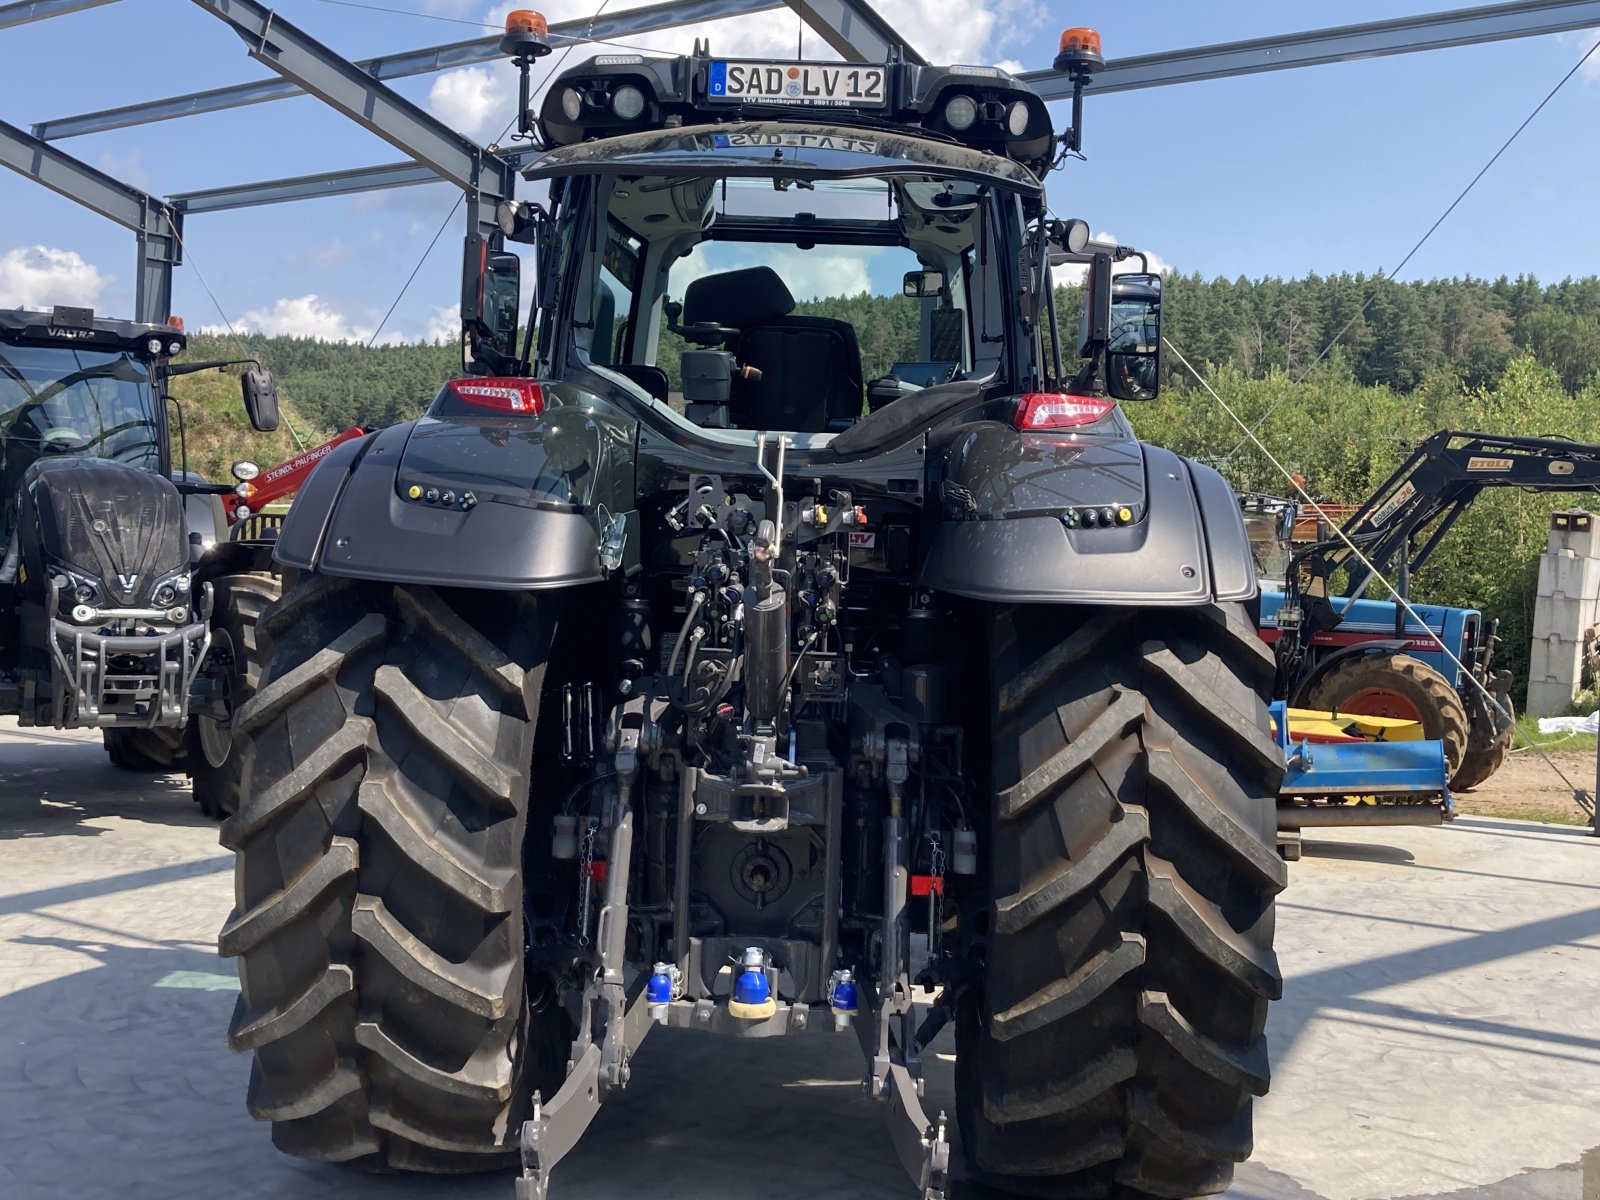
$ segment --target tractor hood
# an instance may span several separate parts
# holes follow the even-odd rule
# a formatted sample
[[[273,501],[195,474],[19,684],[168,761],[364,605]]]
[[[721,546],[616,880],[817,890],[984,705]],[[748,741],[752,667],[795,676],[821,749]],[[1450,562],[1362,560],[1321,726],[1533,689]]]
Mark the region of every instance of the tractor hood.
[[[187,568],[183,503],[174,485],[162,477],[102,459],[59,458],[37,461],[25,473],[23,487],[25,506],[32,508],[36,521],[23,523],[24,539],[36,541],[43,566],[64,569],[99,586],[102,606],[119,608],[150,607],[152,593],[159,582]]]

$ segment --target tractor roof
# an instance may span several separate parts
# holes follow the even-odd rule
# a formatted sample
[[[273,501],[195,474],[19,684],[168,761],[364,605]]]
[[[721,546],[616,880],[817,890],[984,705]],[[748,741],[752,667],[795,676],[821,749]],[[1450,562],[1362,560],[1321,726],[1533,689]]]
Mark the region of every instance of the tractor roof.
[[[96,317],[92,309],[58,306],[52,309],[0,309],[0,343],[75,346],[132,353],[141,357],[168,357],[182,350],[188,343],[181,327],[169,324],[152,324]],[[151,350],[151,341],[158,343],[159,349]]]

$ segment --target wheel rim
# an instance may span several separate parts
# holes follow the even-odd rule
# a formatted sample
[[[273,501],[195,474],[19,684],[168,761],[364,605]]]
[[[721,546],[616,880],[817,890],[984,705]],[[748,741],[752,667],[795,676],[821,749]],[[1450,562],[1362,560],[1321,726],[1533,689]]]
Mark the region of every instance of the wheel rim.
[[[1422,713],[1411,699],[1394,690],[1378,687],[1369,687],[1357,691],[1339,703],[1337,711],[1353,714],[1383,717],[1413,721],[1421,723],[1423,719]]]
[[[212,657],[223,667],[222,680],[223,704],[230,717],[225,721],[218,721],[205,716],[197,716],[197,731],[201,751],[208,765],[214,769],[223,768],[230,754],[233,742],[231,723],[233,712],[234,680],[234,654],[231,639],[225,630],[215,629],[212,635]]]

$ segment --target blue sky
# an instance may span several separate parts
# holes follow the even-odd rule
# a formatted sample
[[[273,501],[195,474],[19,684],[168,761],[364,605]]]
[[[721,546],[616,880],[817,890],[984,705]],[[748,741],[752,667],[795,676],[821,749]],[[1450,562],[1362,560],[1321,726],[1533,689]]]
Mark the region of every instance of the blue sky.
[[[1597,36],[1592,31],[1100,97],[1088,106],[1085,161],[1051,177],[1055,210],[1152,251],[1178,269],[1231,277],[1391,269],[1489,155]],[[191,263],[177,273],[175,308],[194,326],[220,323],[196,267],[235,324],[336,337],[366,336],[393,300],[456,196],[438,185],[192,218],[187,231]],[[267,76],[232,32],[188,0],[123,0],[97,9],[0,33],[7,80],[0,116],[16,125]],[[1593,133],[1600,115],[1600,53],[1513,147],[1406,271],[1412,277],[1531,272],[1546,280],[1600,271],[1600,162]],[[948,0],[885,0],[879,7],[929,58],[1048,66],[1062,25],[1097,24],[1111,58],[1451,7],[1459,0],[1234,1],[1224,5],[1171,0],[1071,5],[1024,0],[972,0],[952,22]],[[64,141],[65,150],[158,194],[397,160],[397,152],[310,98],[302,98]],[[134,255],[131,235],[8,172],[0,177],[0,303],[89,301],[108,314],[131,308]],[[429,16],[380,13],[321,0],[276,0],[279,13],[352,58],[472,37],[510,5],[478,0],[369,0]],[[512,116],[510,71],[482,68],[397,82],[400,90],[481,141],[490,140]],[[451,224],[395,314],[392,335],[413,338],[448,330],[459,281],[460,218]],[[709,30],[714,49],[729,53],[792,53],[798,20],[782,10]],[[688,49],[694,30],[651,37],[651,47]],[[592,12],[592,2],[548,5],[552,21]]]

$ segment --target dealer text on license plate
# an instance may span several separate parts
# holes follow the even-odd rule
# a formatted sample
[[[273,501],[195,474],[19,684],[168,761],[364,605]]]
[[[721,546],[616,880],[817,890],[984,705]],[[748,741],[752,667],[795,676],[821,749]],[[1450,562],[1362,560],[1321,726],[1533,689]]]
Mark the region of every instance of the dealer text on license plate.
[[[710,66],[708,94],[711,100],[833,106],[882,107],[886,105],[884,67],[866,66],[784,63],[760,61],[714,61]]]

